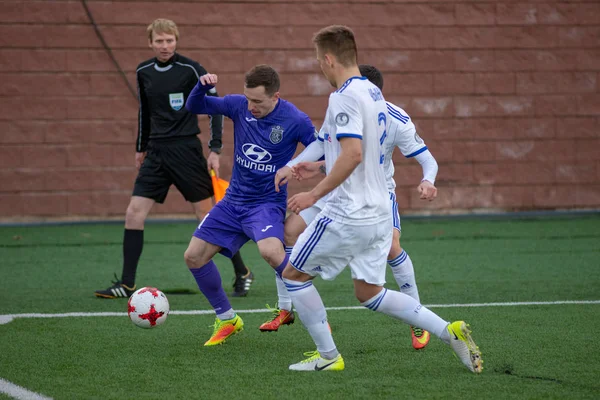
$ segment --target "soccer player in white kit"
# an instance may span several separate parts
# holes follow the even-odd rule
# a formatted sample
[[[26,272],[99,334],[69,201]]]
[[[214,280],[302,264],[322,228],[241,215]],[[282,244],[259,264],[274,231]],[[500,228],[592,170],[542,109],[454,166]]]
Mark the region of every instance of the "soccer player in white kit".
[[[288,208],[297,213],[313,205],[321,198],[329,193],[324,209],[300,236],[283,274],[283,280],[298,314],[318,348],[300,363],[290,365],[289,369],[304,371],[344,370],[344,361],[337,349],[328,326],[325,308],[318,292],[312,283],[312,279],[319,274],[324,279],[333,279],[348,265],[351,270],[356,296],[363,306],[386,314],[427,330],[451,345],[462,362],[473,372],[481,372],[480,354],[465,323],[461,320],[450,324],[407,295],[383,288],[385,280],[386,258],[392,242],[392,219],[383,167],[382,144],[385,139],[388,115],[385,99],[378,88],[360,75],[357,63],[357,50],[353,32],[347,27],[336,25],[318,31],[312,41],[316,44],[317,59],[325,76],[337,90],[331,94],[325,120],[326,128],[321,130],[324,147],[327,175],[312,191],[297,194],[288,200]]]
[[[415,158],[422,167],[423,177],[417,188],[421,199],[432,201],[437,195],[437,190],[434,184],[438,169],[437,162],[423,141],[417,133],[415,126],[407,113],[401,108],[387,101],[387,106],[389,117],[388,135],[383,144],[384,166],[387,187],[392,208],[393,224],[393,237],[392,246],[388,255],[388,263],[401,292],[410,296],[420,302],[412,261],[410,257],[400,244],[401,225],[395,193],[396,183],[393,177],[395,170],[392,155],[396,146],[406,158]],[[371,65],[359,65],[360,74],[366,77],[381,90],[383,90],[383,76],[379,70]],[[422,349],[429,343],[430,333],[418,327],[411,326],[412,345],[416,349]]]
[[[401,224],[395,192],[396,184],[394,180],[394,167],[392,156],[396,146],[406,158],[415,158],[422,167],[423,178],[417,187],[421,200],[433,201],[437,195],[437,189],[434,184],[438,169],[438,164],[424,142],[417,133],[416,128],[408,114],[401,108],[387,101],[388,115],[389,113],[387,132],[383,145],[384,168],[393,222],[393,236],[392,245],[387,258],[394,277],[401,292],[407,294],[420,302],[413,264],[409,255],[400,245]],[[307,209],[301,211],[299,215],[291,213],[285,221],[285,235],[286,252],[290,253],[298,237],[322,210],[325,204],[325,199],[321,198],[316,204]],[[293,167],[293,174],[300,180],[314,177],[324,172],[324,162],[298,162],[296,158],[287,165]],[[383,91],[383,76],[377,68],[371,65],[364,64],[359,66],[360,74]],[[418,327],[410,326],[413,349],[421,350],[429,343],[430,336],[429,332]],[[288,296],[287,290],[281,290],[277,289],[280,301]],[[287,310],[291,310],[291,298],[289,304]],[[317,158],[316,154],[311,158]]]

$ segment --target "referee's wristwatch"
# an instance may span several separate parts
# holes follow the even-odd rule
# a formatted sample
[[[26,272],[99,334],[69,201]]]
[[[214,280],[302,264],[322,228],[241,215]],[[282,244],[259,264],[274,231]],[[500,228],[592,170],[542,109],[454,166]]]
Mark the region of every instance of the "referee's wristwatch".
[[[221,148],[210,148],[210,151],[219,155],[221,154],[222,150]]]

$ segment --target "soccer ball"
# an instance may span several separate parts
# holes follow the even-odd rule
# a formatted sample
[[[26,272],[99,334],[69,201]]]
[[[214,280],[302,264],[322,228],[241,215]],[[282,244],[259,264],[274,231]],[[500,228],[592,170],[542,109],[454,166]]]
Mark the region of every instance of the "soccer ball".
[[[132,322],[137,326],[143,328],[153,328],[164,323],[169,313],[169,303],[167,298],[163,292],[153,287],[144,287],[134,292],[129,299],[128,304],[128,315]]]

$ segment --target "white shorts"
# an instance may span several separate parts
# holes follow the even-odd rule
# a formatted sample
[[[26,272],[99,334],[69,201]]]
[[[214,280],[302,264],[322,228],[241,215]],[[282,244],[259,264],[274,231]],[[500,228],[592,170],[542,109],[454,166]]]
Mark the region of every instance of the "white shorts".
[[[398,204],[396,198],[396,196],[394,192],[389,192],[390,195],[391,207],[393,222],[393,228],[401,232],[401,228],[400,217],[398,209]]]
[[[312,206],[299,212],[299,215],[304,221],[307,226],[311,224],[318,214],[322,211],[326,204],[325,198],[321,198]]]
[[[392,242],[392,218],[383,222],[372,225],[349,225],[336,222],[320,212],[303,233],[299,237],[290,257],[290,262],[295,269],[312,276],[320,276],[326,280],[332,280],[344,270],[346,266],[350,267],[353,279],[363,280],[368,283],[382,286],[385,282],[387,258]]]
[[[304,221],[307,226],[310,224],[323,209],[325,206],[326,202],[322,198],[312,206],[304,210],[299,213],[300,216]],[[393,224],[393,228],[401,232],[401,221],[399,213],[397,200],[394,192],[389,192],[390,197],[392,218]]]

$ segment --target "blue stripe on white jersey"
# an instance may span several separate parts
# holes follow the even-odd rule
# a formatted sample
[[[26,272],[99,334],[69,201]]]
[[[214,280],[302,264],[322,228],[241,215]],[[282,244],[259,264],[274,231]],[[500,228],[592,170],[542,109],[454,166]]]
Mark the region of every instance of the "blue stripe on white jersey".
[[[405,124],[409,121],[410,117],[406,115],[401,114],[400,112],[392,107],[388,104],[387,105],[388,113],[394,118]]]
[[[362,135],[350,133],[339,133],[337,134],[336,135],[336,139],[338,139],[347,137],[354,138],[363,139]]]
[[[348,79],[339,89],[334,92],[338,93],[342,93],[349,85],[354,79],[363,80],[367,80],[367,78],[366,77],[362,77],[356,76]]]
[[[420,149],[410,154],[405,156],[406,158],[410,158],[422,153],[423,152],[429,149],[425,146]]]

